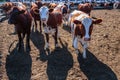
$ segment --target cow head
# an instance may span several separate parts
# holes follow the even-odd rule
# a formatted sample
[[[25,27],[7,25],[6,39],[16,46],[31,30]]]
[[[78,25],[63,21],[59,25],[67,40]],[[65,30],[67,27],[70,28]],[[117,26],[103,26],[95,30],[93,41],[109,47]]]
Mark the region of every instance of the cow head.
[[[17,7],[13,7],[13,8],[10,13],[10,15],[8,21],[9,24],[17,24],[17,17],[21,14],[25,12],[24,10],[21,10]]]
[[[79,16],[75,21],[74,19],[74,24],[76,24],[76,28],[75,32],[76,30],[75,35],[78,35],[80,32],[81,37],[86,41],[89,41],[91,39],[91,35],[93,27],[93,24],[98,24],[102,22],[102,20],[100,19],[92,20],[92,18],[88,17],[81,19],[81,16]]]
[[[46,23],[48,21],[49,15],[49,10],[46,6],[42,6],[39,10],[40,17],[42,22]]]

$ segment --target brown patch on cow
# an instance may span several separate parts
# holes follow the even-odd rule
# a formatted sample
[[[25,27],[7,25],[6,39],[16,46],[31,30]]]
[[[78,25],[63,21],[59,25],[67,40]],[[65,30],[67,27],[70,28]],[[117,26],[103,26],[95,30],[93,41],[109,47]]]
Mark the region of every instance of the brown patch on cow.
[[[53,12],[54,9],[50,8],[52,9],[49,9],[50,14],[52,12]]]
[[[58,25],[62,24],[62,14],[61,13],[51,12],[49,15],[49,17],[47,23],[48,26],[55,27]]]
[[[47,23],[47,25],[53,28],[57,26],[57,22],[54,14],[52,13],[50,13],[49,16]]]
[[[34,6],[33,5],[30,11],[30,12],[32,16],[35,20],[40,20],[40,17],[38,7]]]
[[[85,32],[85,30],[82,24],[78,24],[80,25],[77,25],[75,29],[75,33],[74,33],[76,37],[78,35],[82,38],[84,36]]]

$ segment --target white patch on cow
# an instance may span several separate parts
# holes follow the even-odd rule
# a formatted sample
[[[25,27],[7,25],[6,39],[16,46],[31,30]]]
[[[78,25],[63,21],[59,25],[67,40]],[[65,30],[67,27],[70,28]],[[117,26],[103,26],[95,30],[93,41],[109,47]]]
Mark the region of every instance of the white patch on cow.
[[[86,14],[81,14],[81,15],[75,18],[75,20],[77,20],[81,21],[85,28],[85,32],[86,32],[84,37],[86,38],[90,38],[89,33],[89,29],[92,23],[92,19]]]
[[[20,9],[24,9],[23,5],[24,6],[21,2],[18,2],[17,5]]]
[[[49,17],[49,9],[45,6],[44,6],[40,8],[39,11],[40,17],[43,22],[44,19],[46,23],[47,22]]]

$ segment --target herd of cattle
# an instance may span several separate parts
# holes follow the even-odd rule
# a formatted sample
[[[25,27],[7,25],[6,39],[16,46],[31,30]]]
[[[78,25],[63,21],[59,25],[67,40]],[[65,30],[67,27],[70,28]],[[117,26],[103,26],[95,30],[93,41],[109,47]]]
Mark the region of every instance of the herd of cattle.
[[[49,35],[50,33],[53,37],[55,41],[55,48],[58,47],[59,47],[58,41],[59,35],[59,26],[62,26],[64,21],[63,21],[66,16],[69,16],[65,19],[67,19],[68,26],[70,27],[72,36],[72,45],[75,49],[76,53],[78,53],[78,42],[82,42],[81,43],[83,47],[83,58],[86,58],[86,49],[88,45],[87,44],[89,40],[90,42],[92,30],[93,28],[93,24],[97,24],[102,22],[102,20],[97,18],[92,18],[90,15],[90,13],[92,9],[92,5],[89,3],[82,4],[78,5],[78,9],[76,10],[70,11],[69,6],[63,3],[55,4],[57,3],[50,3],[48,4],[40,2],[32,2],[30,7],[28,10],[25,5],[19,2],[16,4],[15,4],[11,2],[7,2],[0,7],[4,12],[5,12],[8,17],[8,24],[14,24],[15,26],[16,31],[18,35],[19,43],[18,51],[22,50],[21,49],[22,42],[26,34],[26,51],[30,51],[30,35],[31,31],[32,21],[34,21],[35,26],[35,30],[37,30],[37,21],[39,21],[40,31],[41,33],[43,29],[46,39],[45,49],[49,48]]]

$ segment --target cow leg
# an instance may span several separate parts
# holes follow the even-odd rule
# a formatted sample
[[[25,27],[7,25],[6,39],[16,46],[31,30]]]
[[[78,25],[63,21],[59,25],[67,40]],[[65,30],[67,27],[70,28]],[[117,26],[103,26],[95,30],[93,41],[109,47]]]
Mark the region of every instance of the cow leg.
[[[78,54],[79,53],[78,48],[78,37],[75,37],[74,40],[74,44],[73,45],[75,49],[75,52]]]
[[[53,35],[55,42],[55,47],[59,47],[58,42],[57,38],[58,40],[58,28],[56,28],[56,30],[55,35]]]
[[[85,42],[83,46],[83,58],[86,59],[87,58],[86,53],[86,49],[88,45],[87,46],[87,42]]]
[[[31,50],[30,45],[30,32],[27,33],[26,44],[26,51],[30,51]]]
[[[39,21],[40,31],[42,34],[42,30],[41,21]]]
[[[57,30],[57,38],[60,38],[60,33],[59,33],[59,29]],[[59,27],[58,27],[59,28]]]
[[[35,24],[35,31],[37,31],[37,22],[38,21],[34,20]]]
[[[18,45],[18,51],[22,50],[21,49],[21,45],[22,41],[21,33],[18,33],[19,42]]]
[[[71,24],[71,28],[72,40],[72,45],[74,48],[74,42],[75,36],[74,31],[75,33],[74,24]]]
[[[49,34],[47,33],[45,33],[46,39],[45,49],[48,49],[49,47]]]
[[[25,37],[25,33],[23,33],[23,41]]]

